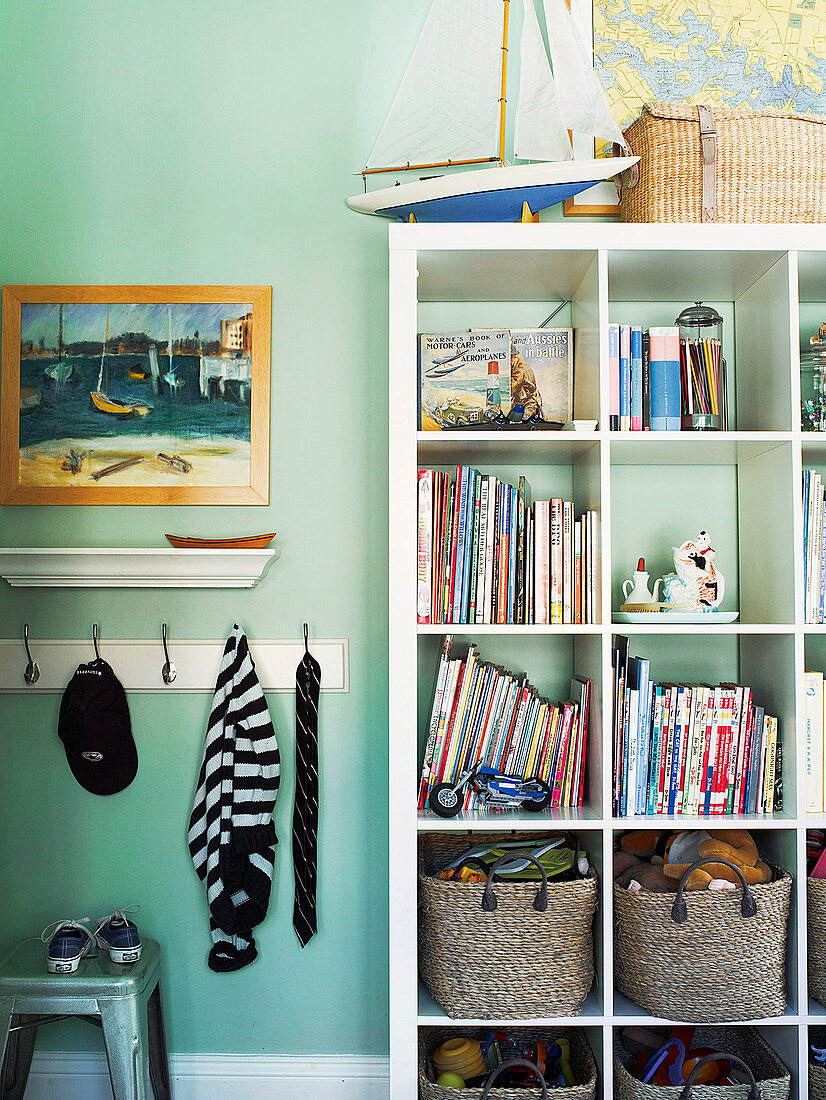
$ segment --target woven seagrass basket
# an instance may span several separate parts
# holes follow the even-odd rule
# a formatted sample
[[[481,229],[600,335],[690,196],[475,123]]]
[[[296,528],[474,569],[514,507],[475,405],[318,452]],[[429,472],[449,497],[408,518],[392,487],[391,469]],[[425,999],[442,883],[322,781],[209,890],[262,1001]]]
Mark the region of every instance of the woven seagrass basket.
[[[826,1067],[817,1065],[809,1062],[808,1066],[809,1088],[809,1096],[810,1100],[826,1100]]]
[[[509,1034],[552,1042],[562,1035],[570,1039],[571,1064],[577,1083],[571,1087],[553,1089],[554,1100],[594,1100],[596,1090],[597,1072],[594,1056],[581,1029],[570,1029],[531,1027],[507,1028]],[[487,1036],[487,1029],[475,1027],[425,1027],[420,1029],[418,1059],[419,1100],[473,1100],[476,1090],[450,1088],[438,1085],[428,1077],[427,1058],[446,1039],[465,1036],[481,1040]],[[493,1087],[488,1095],[497,1100],[538,1100],[539,1090],[536,1086],[524,1088]]]
[[[707,1046],[741,1059],[750,1069],[757,1083],[761,1100],[787,1100],[790,1092],[790,1073],[774,1051],[753,1028],[718,1028],[700,1027],[695,1030],[694,1043],[698,1046]],[[614,1096],[619,1100],[680,1100],[683,1086],[660,1086],[643,1083],[629,1071],[634,1059],[622,1045],[619,1031],[614,1032]],[[690,1093],[691,1100],[748,1100],[749,1084],[739,1083],[731,1086],[709,1085],[692,1085]]]
[[[636,892],[614,886],[614,954],[616,986],[649,1013],[670,1019],[698,1022],[734,1021],[783,1015],[786,1003],[785,960],[786,929],[792,880],[785,870],[767,861],[775,874],[774,882],[746,887],[744,882],[734,891],[693,891],[678,895]],[[681,922],[675,921],[672,911],[683,897],[685,916]],[[742,915],[749,897],[757,904],[753,915]]]
[[[810,995],[826,1006],[826,879],[808,877],[807,882],[807,929],[808,951],[808,982]]]
[[[769,109],[701,107],[666,103],[645,104],[641,114],[624,132],[632,152],[640,157],[639,163],[622,175],[619,213],[625,222],[826,222],[826,117]]]
[[[587,877],[570,882],[547,884],[547,910],[533,908],[542,884],[494,881],[495,911],[483,910],[483,884],[440,880],[430,876],[479,842],[493,843],[512,838],[512,834],[425,834],[419,842],[419,969],[423,980],[444,1012],[452,1018],[517,1019],[578,1014],[594,979],[592,921],[597,902],[597,877],[592,868]],[[524,837],[526,850],[535,845],[541,837]]]

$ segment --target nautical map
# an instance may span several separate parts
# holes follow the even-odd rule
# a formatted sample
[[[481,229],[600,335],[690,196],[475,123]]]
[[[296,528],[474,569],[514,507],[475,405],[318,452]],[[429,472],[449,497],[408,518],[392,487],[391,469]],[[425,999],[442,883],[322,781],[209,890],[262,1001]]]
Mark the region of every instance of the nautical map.
[[[618,123],[624,128],[638,115],[644,102],[661,101],[718,106],[787,107],[803,113],[826,114],[826,5],[823,0],[722,0],[692,5],[685,0],[594,0],[594,42],[595,64]]]

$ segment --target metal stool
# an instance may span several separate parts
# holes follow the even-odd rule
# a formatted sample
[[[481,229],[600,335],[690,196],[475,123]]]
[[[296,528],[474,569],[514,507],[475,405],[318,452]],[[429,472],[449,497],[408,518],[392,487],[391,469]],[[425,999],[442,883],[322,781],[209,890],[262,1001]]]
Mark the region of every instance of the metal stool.
[[[144,939],[141,960],[131,965],[114,964],[106,951],[83,958],[75,973],[53,975],[46,972],[44,945],[38,940],[26,940],[0,961],[0,1050],[4,1050],[0,1080],[1,1100],[23,1100],[37,1034],[40,1025],[73,1016],[79,1017],[102,1028],[114,1100],[146,1100],[146,1074],[147,1068],[156,1100],[171,1100],[167,1047],[164,1033],[160,981],[160,946],[155,940]]]

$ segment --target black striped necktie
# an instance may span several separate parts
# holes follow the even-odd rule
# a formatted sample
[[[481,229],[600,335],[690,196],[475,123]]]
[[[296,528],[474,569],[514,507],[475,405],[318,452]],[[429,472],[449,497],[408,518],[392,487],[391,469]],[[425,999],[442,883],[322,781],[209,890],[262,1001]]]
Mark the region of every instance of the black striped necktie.
[[[311,656],[308,646],[308,627],[304,625],[305,652],[296,671],[296,772],[292,835],[295,886],[293,926],[303,948],[317,931],[316,904],[318,806],[318,705],[321,671],[318,662]]]

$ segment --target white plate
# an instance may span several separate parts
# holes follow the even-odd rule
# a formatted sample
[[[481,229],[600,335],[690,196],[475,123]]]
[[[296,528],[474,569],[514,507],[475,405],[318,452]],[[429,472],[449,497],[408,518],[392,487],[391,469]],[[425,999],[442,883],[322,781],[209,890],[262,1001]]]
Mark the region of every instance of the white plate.
[[[631,624],[644,623],[661,624],[666,621],[682,624],[692,624],[699,623],[711,625],[729,624],[735,622],[739,616],[739,611],[715,612],[693,612],[662,611],[658,612],[616,612],[613,616],[613,622]]]

